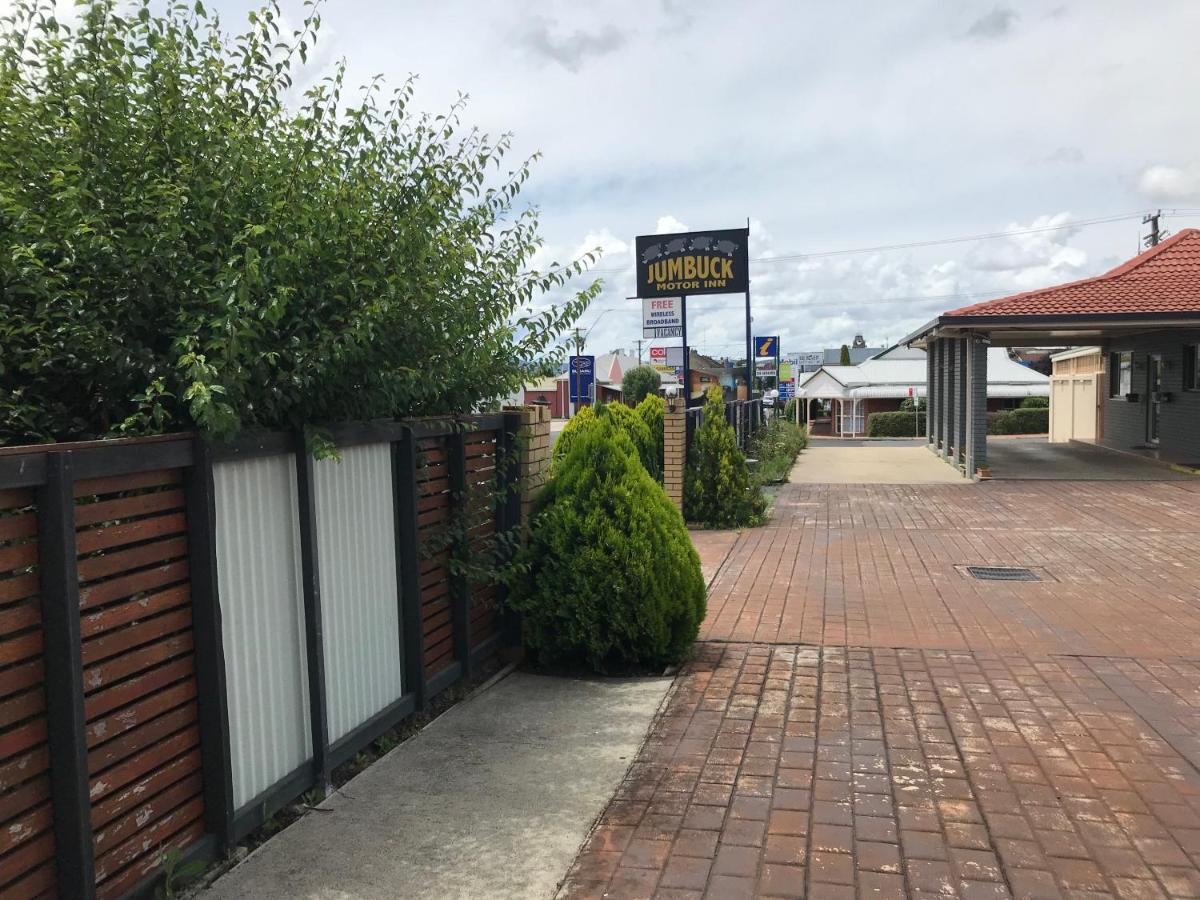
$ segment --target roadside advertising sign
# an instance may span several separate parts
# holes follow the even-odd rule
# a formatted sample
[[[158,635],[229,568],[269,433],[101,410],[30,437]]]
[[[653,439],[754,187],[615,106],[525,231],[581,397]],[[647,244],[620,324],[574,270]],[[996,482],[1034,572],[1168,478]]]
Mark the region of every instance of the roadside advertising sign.
[[[748,287],[748,228],[639,236],[635,238],[637,296],[641,298],[672,297],[678,295],[745,292]]]
[[[660,338],[683,337],[683,305],[681,297],[664,297],[651,299],[643,299],[643,338]]]
[[[595,358],[592,354],[582,356],[571,356],[569,360],[568,377],[570,397],[570,403],[590,402],[595,376]]]

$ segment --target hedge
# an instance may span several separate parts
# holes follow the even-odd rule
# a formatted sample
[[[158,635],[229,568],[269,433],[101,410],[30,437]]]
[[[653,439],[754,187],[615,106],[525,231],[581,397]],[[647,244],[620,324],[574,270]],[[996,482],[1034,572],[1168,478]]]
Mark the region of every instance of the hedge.
[[[988,433],[993,435],[1020,434],[1044,434],[1049,432],[1049,409],[1040,409],[1018,408],[988,415]]]
[[[915,414],[913,412],[894,411],[870,413],[867,418],[866,437],[911,437],[924,436],[926,432],[926,417],[925,413]]]
[[[528,544],[518,558],[518,575],[508,602],[522,614],[524,645],[537,663],[575,667],[581,664],[602,672],[656,669],[681,661],[694,641],[706,610],[706,590],[699,560],[679,511],[641,464],[632,441],[613,415],[616,405],[598,408],[591,424],[578,430],[569,453],[536,501]]]
[[[1042,396],[1031,396],[1023,399],[1019,405],[1020,409],[1049,409],[1049,398]]]
[[[711,528],[731,528],[761,524],[766,508],[766,501],[759,487],[751,481],[745,457],[738,447],[734,430],[725,419],[725,409],[720,387],[715,385],[707,392],[703,422],[693,435],[689,464],[685,473],[684,494],[684,510],[688,521],[699,523]]]

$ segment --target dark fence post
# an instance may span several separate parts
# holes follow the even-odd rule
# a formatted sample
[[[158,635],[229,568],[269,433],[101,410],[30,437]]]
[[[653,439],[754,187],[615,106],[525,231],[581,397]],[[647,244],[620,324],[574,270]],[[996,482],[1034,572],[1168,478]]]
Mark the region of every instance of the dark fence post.
[[[195,463],[185,470],[185,484],[189,569],[190,573],[203,776],[206,829],[215,836],[222,853],[232,844],[234,808],[226,675],[218,583],[215,536],[215,496],[212,450],[201,438],[194,441]]]
[[[85,727],[80,614],[77,567],[74,488],[70,452],[46,454],[46,483],[38,492],[38,564],[42,605],[43,655],[55,845],[59,896],[66,898],[95,898],[94,858]]]
[[[467,488],[466,457],[464,423],[456,420],[451,434],[446,438],[451,495],[451,502],[456,508],[452,509],[452,525],[459,534],[451,553],[455,563],[451,571],[452,625],[454,656],[461,664],[462,678],[468,678],[471,673],[470,658],[470,591],[467,576],[463,569],[467,562],[469,553],[470,499]]]
[[[326,792],[330,784],[328,721],[317,539],[314,476],[314,462],[302,433],[297,436],[296,457],[303,600],[304,605],[309,701],[313,750],[313,771],[317,788]]]
[[[394,508],[395,513],[400,616],[405,689],[414,695],[416,710],[424,709],[426,702],[420,580],[420,554],[418,524],[417,450],[415,437],[410,427],[405,429],[400,440],[392,444]]]

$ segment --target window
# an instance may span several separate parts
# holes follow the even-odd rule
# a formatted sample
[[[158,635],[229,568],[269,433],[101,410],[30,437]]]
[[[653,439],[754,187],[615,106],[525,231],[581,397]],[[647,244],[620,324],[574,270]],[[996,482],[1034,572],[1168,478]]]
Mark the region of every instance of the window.
[[[1184,346],[1183,361],[1183,390],[1200,390],[1200,344],[1190,344]]]
[[[1132,351],[1110,353],[1110,397],[1122,397],[1132,392]]]

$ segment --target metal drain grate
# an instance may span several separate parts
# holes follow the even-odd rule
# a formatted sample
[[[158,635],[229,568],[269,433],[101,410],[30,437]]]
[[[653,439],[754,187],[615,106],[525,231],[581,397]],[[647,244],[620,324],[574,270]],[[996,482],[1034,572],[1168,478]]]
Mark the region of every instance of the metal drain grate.
[[[1012,567],[965,566],[966,572],[978,580],[999,581],[1036,582],[1041,580],[1037,574],[1030,568]]]

